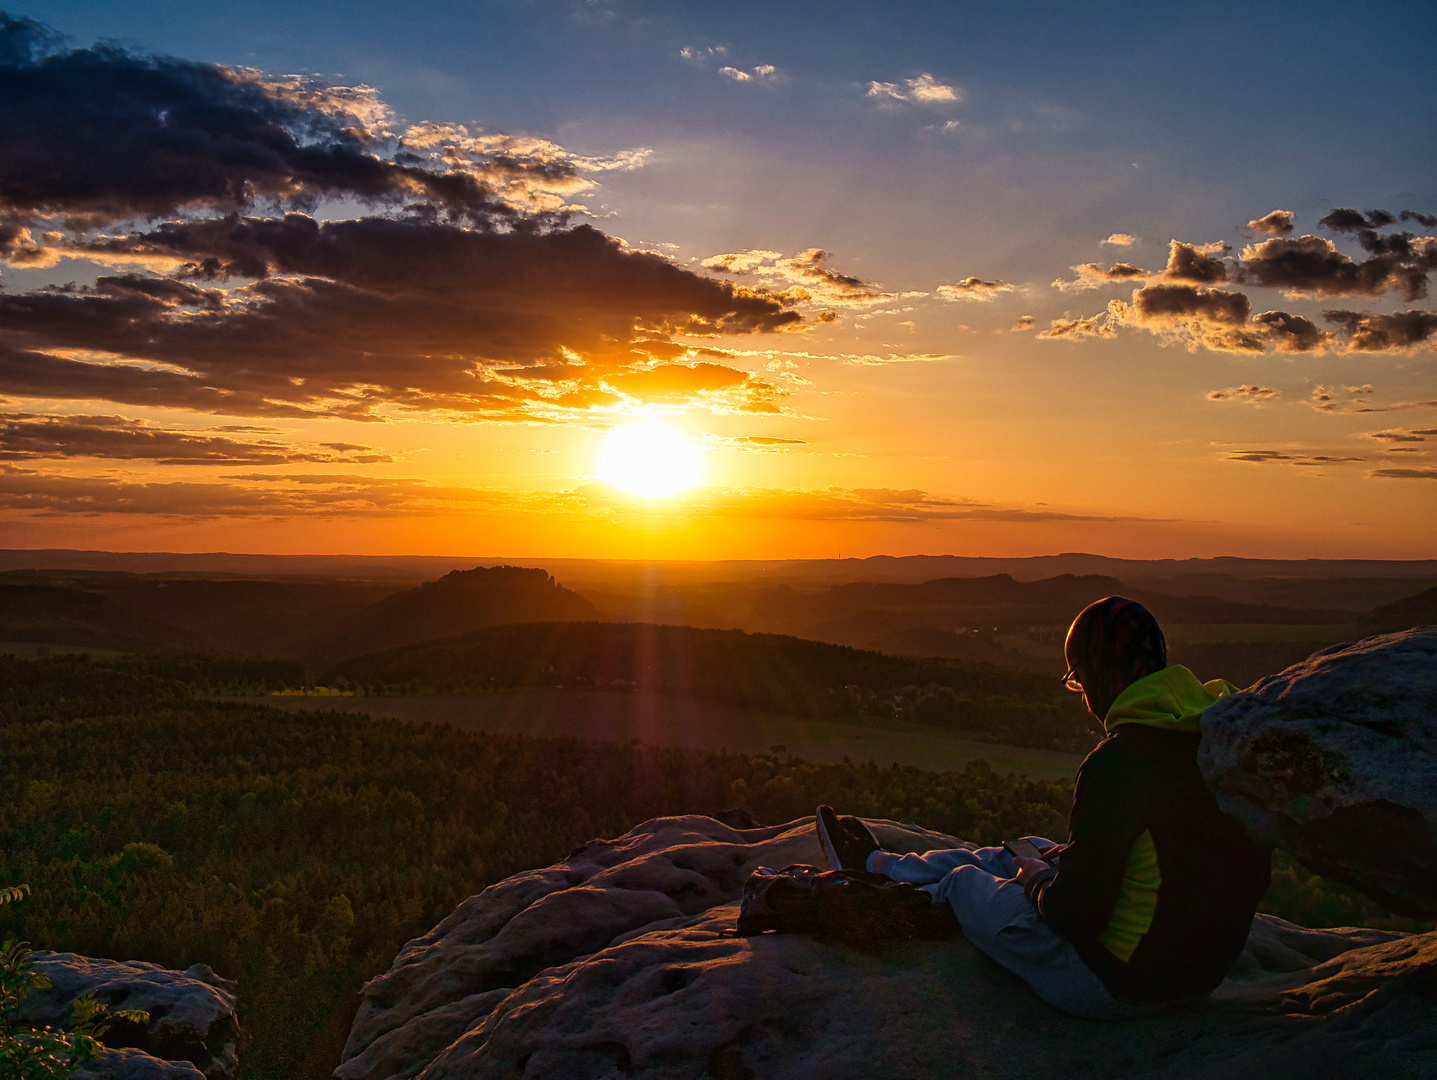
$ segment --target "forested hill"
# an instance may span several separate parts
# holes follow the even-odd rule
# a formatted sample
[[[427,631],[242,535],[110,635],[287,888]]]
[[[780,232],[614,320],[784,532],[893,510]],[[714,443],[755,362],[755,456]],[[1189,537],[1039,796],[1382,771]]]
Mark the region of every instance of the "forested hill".
[[[1001,698],[1017,702],[1049,704],[1069,697],[1054,678],[974,662],[892,655],[780,635],[636,623],[552,622],[493,627],[435,641],[372,653],[337,664],[325,678],[380,692],[429,691],[449,693],[523,687],[555,687],[644,690],[687,695],[795,715],[831,715],[876,697],[917,696],[943,689],[974,699]]]

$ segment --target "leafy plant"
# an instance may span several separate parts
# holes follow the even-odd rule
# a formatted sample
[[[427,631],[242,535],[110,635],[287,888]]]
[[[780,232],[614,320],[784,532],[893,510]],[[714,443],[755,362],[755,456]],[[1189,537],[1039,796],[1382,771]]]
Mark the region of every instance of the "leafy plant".
[[[34,968],[33,954],[26,943],[10,938],[0,945],[0,1080],[62,1080],[97,1059],[103,1046],[100,1040],[115,1019],[148,1024],[149,1016],[145,1010],[110,1010],[89,992],[71,1002],[71,1018],[64,1029],[49,1027],[34,1028],[19,1022],[20,1006],[33,990],[50,988],[50,979]],[[29,885],[0,888],[0,904],[15,902],[29,893]]]

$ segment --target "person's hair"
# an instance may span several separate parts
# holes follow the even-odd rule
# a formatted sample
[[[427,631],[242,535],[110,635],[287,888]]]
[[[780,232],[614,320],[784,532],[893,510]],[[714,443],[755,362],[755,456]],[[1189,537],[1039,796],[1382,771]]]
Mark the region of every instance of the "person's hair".
[[[1100,685],[1114,687],[1119,691],[1144,676],[1167,667],[1167,650],[1164,636],[1154,616],[1139,602],[1120,596],[1110,596],[1089,605],[1080,612],[1070,627],[1065,644],[1065,657],[1072,671],[1081,671]]]

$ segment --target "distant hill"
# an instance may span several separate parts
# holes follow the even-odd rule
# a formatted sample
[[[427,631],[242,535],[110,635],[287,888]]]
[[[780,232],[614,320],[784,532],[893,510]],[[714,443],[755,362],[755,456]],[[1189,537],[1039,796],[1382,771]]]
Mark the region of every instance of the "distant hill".
[[[98,594],[80,589],[45,585],[0,585],[0,640],[132,651],[164,652],[190,647],[193,641],[188,634],[125,608]]]
[[[1437,624],[1437,586],[1413,596],[1376,608],[1360,622],[1360,630],[1366,634],[1391,633],[1421,625]]]
[[[589,601],[560,585],[545,570],[502,566],[454,571],[436,581],[399,592],[354,611],[315,633],[309,646],[319,656],[338,657],[400,647],[497,625],[520,623],[594,620],[599,614]]]

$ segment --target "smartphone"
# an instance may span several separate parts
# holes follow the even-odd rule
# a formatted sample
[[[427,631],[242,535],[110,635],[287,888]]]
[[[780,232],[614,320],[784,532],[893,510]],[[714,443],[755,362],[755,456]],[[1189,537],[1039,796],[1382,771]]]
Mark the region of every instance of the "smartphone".
[[[1002,842],[1002,847],[1016,857],[1038,859],[1042,859],[1042,853],[1028,839],[1017,839]]]

